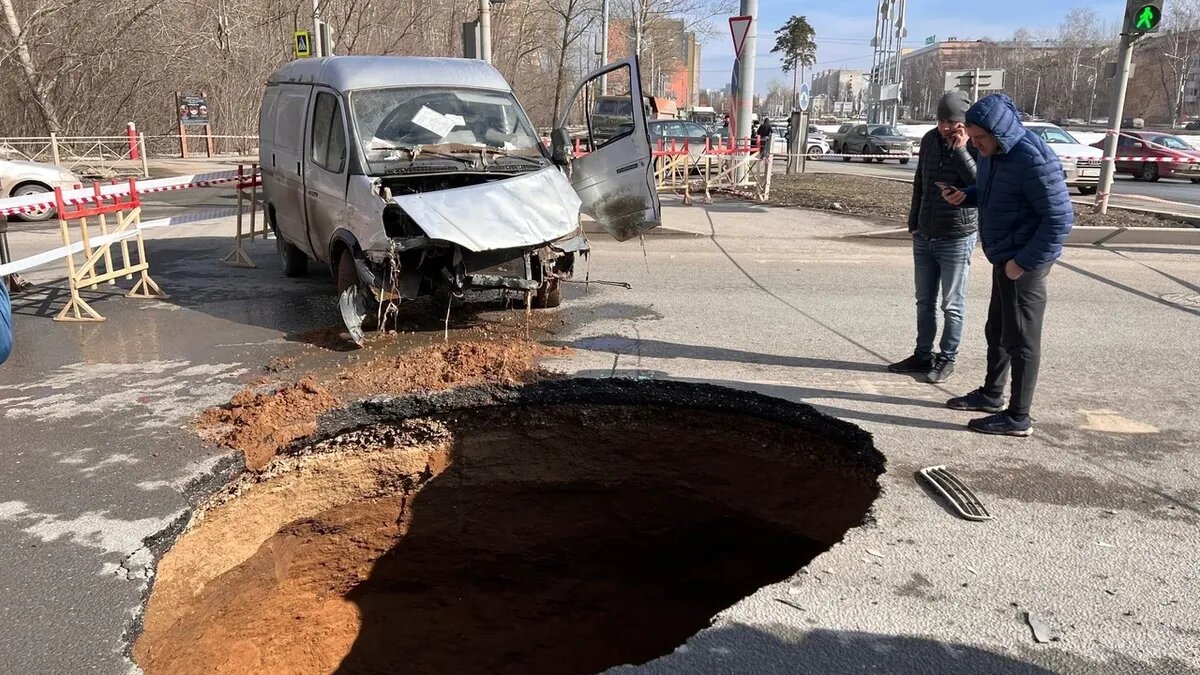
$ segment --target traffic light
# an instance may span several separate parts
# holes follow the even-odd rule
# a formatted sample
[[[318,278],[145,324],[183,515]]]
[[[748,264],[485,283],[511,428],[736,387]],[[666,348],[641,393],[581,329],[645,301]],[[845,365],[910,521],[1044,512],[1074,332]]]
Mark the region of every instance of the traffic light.
[[[1127,0],[1127,4],[1123,32],[1127,34],[1139,34],[1157,32],[1163,17],[1163,0]]]

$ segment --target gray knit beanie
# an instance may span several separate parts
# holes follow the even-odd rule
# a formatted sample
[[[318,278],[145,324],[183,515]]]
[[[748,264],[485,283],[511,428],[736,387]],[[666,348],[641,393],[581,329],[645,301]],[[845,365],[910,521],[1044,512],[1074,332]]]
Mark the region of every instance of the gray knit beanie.
[[[940,120],[960,123],[965,122],[966,111],[970,108],[971,103],[970,99],[966,93],[958,90],[954,90],[944,94],[939,101],[937,107],[937,119]]]

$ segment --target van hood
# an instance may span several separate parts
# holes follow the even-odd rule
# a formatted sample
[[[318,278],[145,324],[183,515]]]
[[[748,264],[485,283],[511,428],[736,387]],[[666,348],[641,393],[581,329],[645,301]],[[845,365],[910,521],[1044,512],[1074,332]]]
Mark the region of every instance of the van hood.
[[[471,186],[394,197],[393,201],[408,214],[430,239],[454,243],[472,252],[537,246],[562,238],[574,232],[579,225],[581,201],[567,179],[557,167],[548,167],[539,171]]]

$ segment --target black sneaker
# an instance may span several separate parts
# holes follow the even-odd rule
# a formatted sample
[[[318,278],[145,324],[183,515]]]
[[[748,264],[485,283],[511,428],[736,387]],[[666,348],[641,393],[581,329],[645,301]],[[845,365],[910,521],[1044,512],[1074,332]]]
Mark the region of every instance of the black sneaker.
[[[926,374],[926,378],[929,383],[939,384],[947,381],[953,375],[955,368],[954,362],[943,358],[936,358],[930,371]]]
[[[1004,412],[986,417],[972,420],[968,424],[968,428],[979,433],[1023,437],[1029,437],[1032,433],[1032,423],[1029,417],[1020,422]]]
[[[993,413],[998,413],[1004,410],[1004,398],[994,398],[985,394],[981,387],[964,396],[952,398],[946,402],[947,407],[955,410],[974,411]]]
[[[915,354],[899,362],[889,365],[888,370],[894,373],[926,373],[933,367],[934,363],[932,356],[928,357],[921,357]]]

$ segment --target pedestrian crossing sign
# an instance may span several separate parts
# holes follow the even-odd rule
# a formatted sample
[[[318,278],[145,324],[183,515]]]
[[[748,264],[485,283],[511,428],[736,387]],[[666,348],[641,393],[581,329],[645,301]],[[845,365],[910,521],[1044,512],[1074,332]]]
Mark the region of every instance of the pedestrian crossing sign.
[[[312,37],[310,32],[306,30],[304,31],[296,31],[294,34],[294,52],[295,58],[306,58],[312,56]]]

